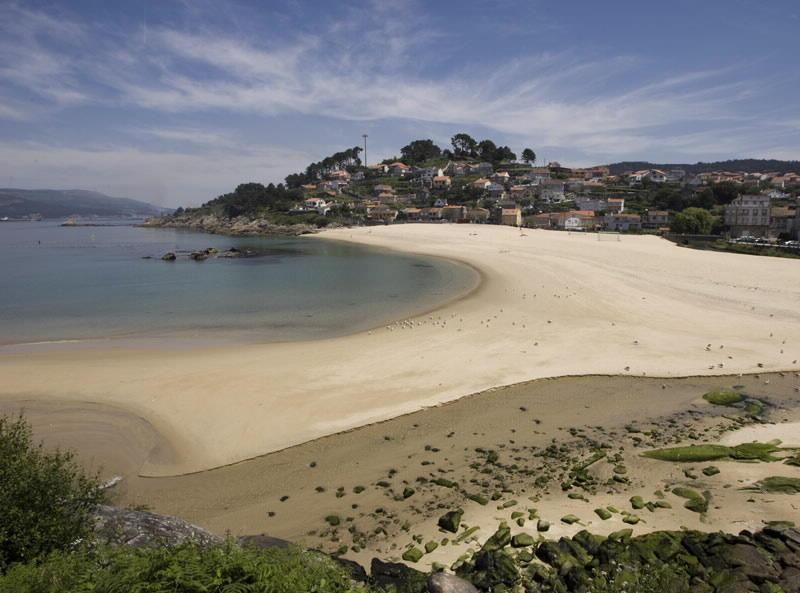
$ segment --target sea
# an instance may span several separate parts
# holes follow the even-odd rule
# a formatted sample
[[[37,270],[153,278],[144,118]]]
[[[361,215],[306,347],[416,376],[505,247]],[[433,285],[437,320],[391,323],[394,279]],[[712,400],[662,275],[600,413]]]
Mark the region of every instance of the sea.
[[[462,264],[317,238],[299,237],[228,237],[180,229],[144,228],[129,220],[93,221],[94,226],[61,226],[61,220],[34,222],[0,222],[0,348],[6,350],[92,343],[102,339],[106,344],[157,343],[182,347],[188,344],[256,343],[324,339],[367,330],[438,307],[477,286],[477,272]],[[190,252],[210,248],[223,251],[233,248],[254,253],[251,257],[191,260]],[[161,261],[167,251],[178,254],[175,262]]]

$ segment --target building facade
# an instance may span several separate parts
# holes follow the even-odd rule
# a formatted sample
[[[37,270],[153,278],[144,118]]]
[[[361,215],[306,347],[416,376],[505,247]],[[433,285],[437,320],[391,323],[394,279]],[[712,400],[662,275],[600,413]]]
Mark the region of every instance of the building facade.
[[[725,209],[725,223],[729,228],[731,236],[736,237],[744,236],[765,237],[769,235],[771,219],[770,212],[770,198],[765,195],[741,195],[732,201]]]

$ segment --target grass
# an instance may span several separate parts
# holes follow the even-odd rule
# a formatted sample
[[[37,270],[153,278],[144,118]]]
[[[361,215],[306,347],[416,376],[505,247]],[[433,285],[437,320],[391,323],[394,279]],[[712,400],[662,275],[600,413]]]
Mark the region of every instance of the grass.
[[[16,565],[0,578],[0,591],[20,593],[138,592],[142,593],[171,592],[197,592],[254,593],[267,591],[289,593],[304,591],[320,593],[346,593],[364,590],[352,583],[345,571],[326,556],[294,547],[262,550],[241,547],[230,541],[204,549],[192,542],[173,547],[136,548],[128,547],[88,547],[72,553],[56,552],[33,563]]]
[[[645,452],[641,456],[662,461],[683,462],[692,463],[728,459],[742,461],[761,461],[768,462],[780,460],[772,454],[781,450],[777,445],[766,443],[745,443],[732,447],[711,444],[695,445],[657,449]]]
[[[707,392],[703,395],[703,399],[714,405],[727,406],[731,406],[742,401],[745,397],[741,394],[731,389],[718,389]]]

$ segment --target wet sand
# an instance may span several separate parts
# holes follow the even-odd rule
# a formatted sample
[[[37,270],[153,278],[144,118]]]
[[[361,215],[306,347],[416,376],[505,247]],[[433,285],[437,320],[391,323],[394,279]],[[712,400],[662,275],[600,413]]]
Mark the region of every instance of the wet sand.
[[[471,540],[445,546],[426,556],[423,564],[449,563],[490,536],[501,520],[509,521],[515,531],[537,535],[536,520],[528,520],[530,508],[552,525],[546,536],[572,535],[582,528],[601,534],[627,527],[620,514],[602,522],[593,509],[610,505],[638,515],[642,521],[632,528],[637,532],[685,527],[707,531],[757,529],[766,521],[798,518],[800,496],[756,494],[742,489],[769,475],[800,476],[800,468],[778,463],[755,464],[720,461],[711,463],[677,464],[643,458],[640,453],[654,447],[721,441],[752,428],[793,429],[800,418],[800,378],[795,374],[669,379],[618,377],[573,377],[537,380],[489,391],[401,417],[327,437],[224,468],[182,477],[126,479],[118,488],[119,504],[145,504],[160,512],[177,515],[222,534],[267,534],[333,552],[346,545],[349,557],[366,562],[373,556],[398,559],[415,534],[430,542],[456,537],[438,530],[436,519],[449,509],[464,508],[464,523],[480,527]],[[735,386],[769,404],[764,423],[752,423],[737,410],[708,404],[701,397],[707,390]],[[592,495],[579,488],[561,490],[570,468],[597,451],[602,444],[607,457],[591,466],[591,473],[601,484]],[[669,492],[677,485],[711,493],[710,511],[703,516],[683,508],[683,500]],[[638,494],[646,501],[660,500],[658,492],[673,508],[633,511],[628,499]],[[496,493],[497,499],[482,505],[466,498],[464,493]],[[606,484],[619,466],[625,467],[627,483]],[[486,465],[484,451],[497,451],[498,463]],[[571,512],[581,523],[569,526],[559,520]],[[336,514],[343,524],[332,529],[324,518]],[[701,469],[713,465],[721,470],[716,476],[705,476]],[[512,514],[522,512],[526,524],[518,528]],[[561,451],[555,458],[544,454],[552,444]],[[454,488],[432,482],[438,478],[459,484]],[[569,498],[569,492],[580,493],[587,500]],[[408,487],[415,493],[402,498]],[[688,468],[696,479],[683,474]]]

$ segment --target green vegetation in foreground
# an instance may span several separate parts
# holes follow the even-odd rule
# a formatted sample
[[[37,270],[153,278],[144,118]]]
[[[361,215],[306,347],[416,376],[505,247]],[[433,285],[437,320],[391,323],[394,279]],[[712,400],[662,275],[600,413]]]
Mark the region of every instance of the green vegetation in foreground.
[[[86,474],[81,470],[70,452],[48,452],[40,445],[34,445],[30,426],[21,418],[14,420],[0,416],[0,573],[11,563],[29,561],[55,550],[68,548],[89,535],[93,527],[91,512],[104,498],[97,478]]]
[[[87,548],[71,552],[56,552],[35,563],[14,565],[0,581],[0,593],[59,593],[86,592],[99,593],[128,592],[149,593],[184,592],[190,593],[213,592],[225,593],[286,592],[344,593],[363,589],[353,584],[344,570],[323,554],[294,548],[260,550],[240,547],[232,542],[204,548],[191,542],[174,547],[135,548],[119,546]]]
[[[795,478],[779,476],[772,476],[759,481],[755,487],[762,491],[773,493],[796,494],[800,493],[800,478]]]
[[[744,398],[742,394],[730,389],[717,389],[706,393],[703,395],[703,399],[710,403],[715,405],[728,406],[741,402]]]
[[[772,454],[783,450],[778,445],[767,443],[745,443],[733,447],[711,444],[695,445],[657,449],[641,453],[645,457],[665,461],[690,463],[729,459],[740,461],[759,461],[770,462],[780,460]]]

